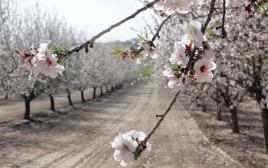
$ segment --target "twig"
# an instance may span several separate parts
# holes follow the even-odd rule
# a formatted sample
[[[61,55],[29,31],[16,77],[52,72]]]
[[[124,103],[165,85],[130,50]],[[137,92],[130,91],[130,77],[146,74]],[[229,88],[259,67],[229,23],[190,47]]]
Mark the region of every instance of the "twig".
[[[208,25],[211,20],[212,15],[215,9],[215,1],[217,0],[212,0],[211,2],[210,9],[207,19],[201,30],[201,31],[204,35],[204,33]]]
[[[222,27],[222,38],[225,38],[227,35],[224,25],[225,23],[225,15],[226,11],[225,6],[225,0],[223,0],[223,11],[222,24],[221,29]]]
[[[141,146],[140,144],[145,143],[146,143],[151,136],[152,136],[155,131],[159,126],[164,119],[165,117],[168,113],[172,107],[175,103],[178,97],[182,91],[183,90],[179,90],[175,95],[171,103],[165,112],[161,115],[158,116],[162,116],[161,117],[155,126],[145,139],[138,145]]]
[[[175,103],[178,97],[182,91],[183,90],[179,90],[175,95],[172,101],[165,112],[163,114],[159,115],[156,116],[160,118],[154,127],[145,139],[139,143],[138,147],[135,149],[137,150],[141,148],[146,148],[146,143],[149,139],[154,133],[155,131],[159,126]],[[206,21],[204,25],[201,30],[201,31],[204,35],[206,29],[208,25],[211,20],[212,15],[214,11],[215,3],[216,0],[211,0],[211,4],[209,13]],[[198,48],[196,47],[195,47],[191,54],[190,58],[185,71],[184,71],[183,84],[185,83],[186,79],[186,75],[191,66],[193,59],[194,55]]]
[[[81,45],[77,47],[76,47],[70,51],[67,52],[66,57],[69,57],[72,53],[77,52],[78,52],[84,48],[86,48],[86,51],[88,46],[92,48],[95,41],[103,35],[109,32],[113,29],[119,26],[129,20],[134,18],[140,13],[146,10],[151,7],[155,4],[161,0],[155,0],[150,3],[149,3],[144,7],[137,10],[136,12],[122,20],[115,24],[110,26],[110,27],[104,30],[95,36],[92,37],[92,38]]]
[[[151,41],[150,42],[150,46],[154,46],[155,47],[154,43],[153,43],[157,37],[160,38],[159,34],[164,24],[170,19],[172,15],[169,15],[160,25],[156,33],[153,37]]]

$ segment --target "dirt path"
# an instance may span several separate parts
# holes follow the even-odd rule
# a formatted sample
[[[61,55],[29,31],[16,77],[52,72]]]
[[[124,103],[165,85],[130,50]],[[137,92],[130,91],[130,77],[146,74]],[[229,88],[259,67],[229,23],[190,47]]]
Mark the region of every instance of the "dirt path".
[[[47,168],[110,168],[120,167],[118,162],[113,159],[113,150],[109,144],[119,132],[125,132],[132,129],[141,130],[148,133],[154,125],[157,120],[154,115],[163,112],[166,108],[173,97],[169,90],[160,88],[155,85],[153,81],[143,81],[133,86],[127,86],[123,89],[95,101],[90,101],[85,104],[77,104],[75,108],[66,114],[59,114],[54,118],[41,123],[32,123],[9,132],[0,134],[0,167]],[[219,149],[212,145],[198,128],[196,124],[185,109],[178,102],[150,140],[152,146],[152,150],[150,158],[142,167],[165,168],[193,168],[242,167],[239,163],[235,161]]]

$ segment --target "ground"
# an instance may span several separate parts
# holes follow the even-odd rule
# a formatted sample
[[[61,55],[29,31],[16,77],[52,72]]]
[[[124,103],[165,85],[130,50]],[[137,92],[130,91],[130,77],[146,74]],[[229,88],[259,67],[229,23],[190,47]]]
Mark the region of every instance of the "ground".
[[[57,112],[46,111],[47,105],[43,106],[43,103],[49,101],[47,99],[37,100],[31,104],[37,103],[39,108],[34,111],[42,111],[34,114],[35,122],[22,122],[6,121],[0,125],[0,168],[12,167],[33,168],[64,168],[68,167],[87,168],[103,168],[120,167],[119,162],[115,161],[113,157],[114,150],[111,147],[110,143],[119,132],[123,133],[133,129],[142,131],[148,134],[158,120],[154,115],[163,113],[171,101],[174,94],[170,90],[159,86],[152,80],[144,80],[133,85],[125,84],[124,88],[107,94],[95,100],[89,100],[85,103],[76,103],[74,107],[62,106],[57,108]],[[152,145],[152,149],[149,160],[144,162],[140,167],[166,168],[200,168],[245,167],[243,163],[237,161],[209,140],[199,128],[195,121],[187,110],[181,105],[181,101],[178,101],[149,141]],[[14,114],[18,111],[22,111],[22,107],[8,104],[0,107],[0,119],[7,116],[3,110],[10,106],[14,109]],[[187,97],[181,96],[178,100],[182,99],[186,100]],[[13,119],[21,115],[13,114]],[[57,105],[61,104],[56,102]]]

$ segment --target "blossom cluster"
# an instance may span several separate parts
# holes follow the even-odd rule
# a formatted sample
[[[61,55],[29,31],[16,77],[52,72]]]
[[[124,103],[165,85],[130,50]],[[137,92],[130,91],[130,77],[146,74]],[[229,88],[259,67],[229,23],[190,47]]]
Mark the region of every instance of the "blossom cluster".
[[[174,47],[175,51],[174,52],[169,59],[170,67],[166,67],[166,70],[162,73],[169,78],[168,84],[169,88],[175,88],[179,90],[183,90],[183,83],[181,78],[185,75],[188,83],[192,83],[195,78],[197,82],[210,82],[213,77],[211,70],[213,70],[217,67],[213,60],[215,56],[214,52],[212,51],[208,42],[203,35],[201,31],[201,24],[196,21],[192,21],[186,25],[186,33],[179,42],[175,42]],[[199,49],[199,54],[193,56],[193,61],[188,69],[188,72],[185,72],[187,66],[189,62],[189,58],[195,52],[194,48]]]
[[[65,68],[61,65],[59,63],[58,55],[50,49],[50,43],[41,43],[38,49],[36,48],[31,47],[29,53],[23,52],[19,50],[21,49],[16,50],[16,51],[19,55],[20,58],[24,60],[24,64],[27,69],[33,72],[34,75],[39,75],[37,74],[41,73],[52,78],[58,77],[57,76],[58,74],[62,75],[62,71],[63,72]]]
[[[151,144],[147,142],[145,147],[141,147],[137,149],[138,145],[142,141],[146,138],[146,134],[141,131],[138,131],[132,130],[124,134],[120,134],[116,137],[115,137],[113,142],[111,142],[111,146],[115,149],[114,156],[115,161],[120,161],[120,165],[124,167],[128,165],[139,165],[142,161],[142,159],[145,159],[149,157],[149,154],[151,150]]]
[[[138,64],[141,64],[142,60],[145,60],[149,58],[155,59],[158,58],[157,51],[157,49],[151,45],[150,41],[149,40],[142,37],[138,35],[139,39],[138,47],[132,46],[134,45],[129,45],[128,48],[123,51],[120,50],[118,46],[117,46],[114,48],[112,48],[113,52],[111,54],[117,55],[118,53],[119,55],[119,57],[123,60],[127,59],[125,58],[129,58],[132,60],[136,60],[137,65]],[[146,36],[147,38],[147,35]]]

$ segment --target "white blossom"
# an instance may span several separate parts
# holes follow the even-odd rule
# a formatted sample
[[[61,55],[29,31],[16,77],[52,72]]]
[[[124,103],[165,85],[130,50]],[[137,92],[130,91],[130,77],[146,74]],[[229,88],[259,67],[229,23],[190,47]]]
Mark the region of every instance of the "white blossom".
[[[191,0],[165,0],[158,2],[156,5],[156,9],[159,10],[163,10],[166,14],[170,15],[174,13],[174,12],[183,13],[187,13],[191,11],[190,6]]]
[[[142,161],[142,159],[147,159],[151,150],[151,144],[147,142],[146,144],[146,148],[143,150],[141,150],[137,159],[137,160],[134,159],[135,155],[134,154],[135,151],[138,146],[138,144],[146,138],[146,134],[141,131],[138,131],[132,130],[124,134],[120,134],[116,137],[115,137],[113,142],[111,142],[111,146],[115,149],[114,155],[114,159],[118,161],[120,161],[120,165],[124,167],[130,164],[135,165],[137,165],[141,163]]]
[[[121,134],[116,137],[115,138],[113,142],[111,142],[112,148],[116,149],[115,150],[114,155],[114,159],[118,161],[122,161],[120,163],[120,165],[124,167],[131,163],[134,159],[134,153],[133,153],[138,145],[138,143],[137,142],[132,140],[131,136],[130,136],[126,134]]]
[[[40,44],[40,48],[38,49],[38,53],[36,54],[32,60],[33,68],[32,66],[34,75],[38,75],[40,73],[45,74],[43,75],[49,76],[53,78],[57,77],[58,74],[62,75],[62,71],[63,72],[65,68],[57,63],[57,55],[55,54],[47,54],[51,52],[50,51],[48,48],[48,43],[42,43],[44,44]]]
[[[212,69],[213,71],[216,67],[216,64],[212,61],[211,60],[209,61],[205,59],[201,59],[199,60],[195,63],[194,68],[196,74],[197,82],[211,82],[213,77],[213,75],[211,71]]]
[[[188,36],[193,42],[195,46],[195,47],[199,47],[201,46],[203,41],[204,41],[203,33],[201,31],[201,24],[199,22],[195,21],[191,21],[191,22],[187,24],[186,28],[186,32]]]
[[[177,63],[179,65],[183,66],[187,65],[187,64],[189,60],[189,59],[190,58],[186,57],[185,50],[185,46],[183,46],[183,44],[179,42],[176,42],[174,45],[175,51],[171,56],[169,59],[169,60],[172,64]]]

